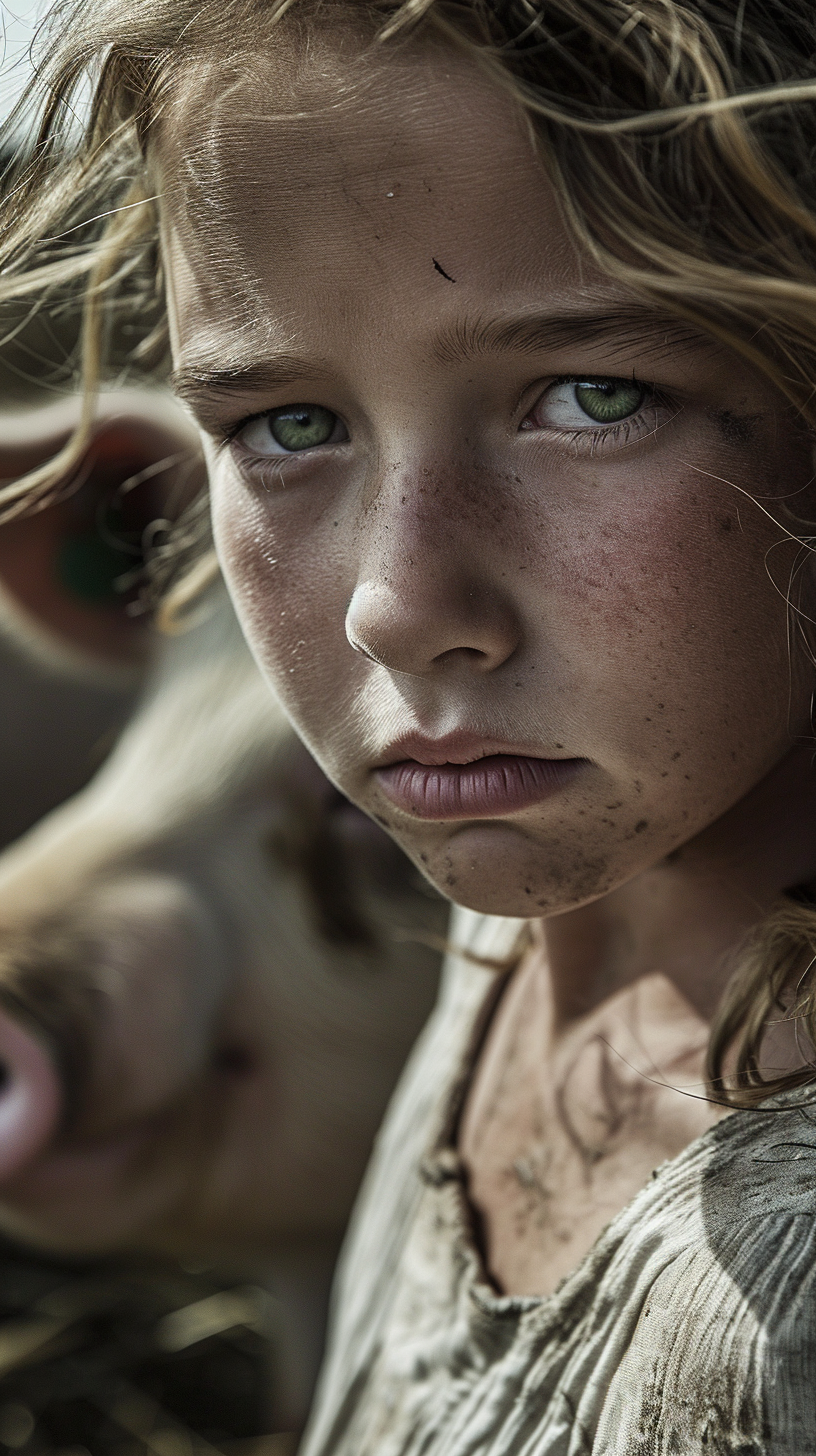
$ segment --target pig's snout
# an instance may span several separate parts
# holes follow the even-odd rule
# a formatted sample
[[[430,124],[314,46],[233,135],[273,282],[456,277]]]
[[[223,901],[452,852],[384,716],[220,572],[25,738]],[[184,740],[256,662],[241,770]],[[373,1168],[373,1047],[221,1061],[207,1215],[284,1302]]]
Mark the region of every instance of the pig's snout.
[[[92,908],[96,954],[92,977],[96,1013],[92,1036],[92,1082],[86,1094],[85,1120],[90,1127],[107,1127],[111,1122],[141,1120],[165,1108],[208,1063],[212,1048],[213,1024],[224,995],[231,958],[224,940],[224,930],[202,894],[190,881],[170,875],[142,874],[113,883],[98,894]]]
[[[51,1055],[42,1040],[0,1008],[0,1182],[10,1178],[34,1158],[52,1139],[62,1120],[64,1103],[60,1078]]]
[[[219,927],[200,892],[179,876],[135,873],[97,886],[68,911],[0,944],[0,1181],[5,1182],[40,1157],[51,1142],[58,1149],[97,1139],[138,1124],[164,1111],[200,1071],[210,1054],[214,1020],[223,996],[228,959]]]

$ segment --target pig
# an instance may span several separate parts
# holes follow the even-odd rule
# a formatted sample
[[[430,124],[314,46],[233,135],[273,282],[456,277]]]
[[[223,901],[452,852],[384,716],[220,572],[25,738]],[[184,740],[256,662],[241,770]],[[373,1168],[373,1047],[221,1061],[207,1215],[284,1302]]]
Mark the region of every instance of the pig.
[[[41,641],[62,646],[116,674],[148,674],[142,698],[110,755],[88,784],[0,854],[0,1231],[42,1251],[81,1256],[137,1252],[278,1268],[278,1285],[290,1283],[289,1318],[304,1319],[304,1290],[324,1282],[390,1091],[435,998],[447,910],[390,842],[328,783],[295,737],[249,655],[223,587],[217,581],[195,607],[196,625],[162,640],[120,600],[73,600],[54,567],[73,519],[70,499],[0,527],[0,578],[18,616]],[[169,460],[184,467],[146,514],[200,485],[200,464],[187,428],[166,400],[138,395],[102,400],[83,489],[103,490]],[[8,477],[52,446],[71,421],[57,411],[2,430],[0,473]]]

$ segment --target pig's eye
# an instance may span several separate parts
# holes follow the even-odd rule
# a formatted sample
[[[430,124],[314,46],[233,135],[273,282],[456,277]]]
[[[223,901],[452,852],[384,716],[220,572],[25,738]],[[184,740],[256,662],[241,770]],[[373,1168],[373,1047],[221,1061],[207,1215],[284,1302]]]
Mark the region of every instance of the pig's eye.
[[[322,406],[309,404],[296,404],[275,409],[246,423],[238,432],[234,438],[249,451],[258,456],[273,456],[300,452],[345,440],[347,436],[345,428],[337,415]]]
[[[632,379],[600,377],[594,378],[556,380],[545,392],[521,428],[551,427],[577,431],[592,425],[615,425],[636,415],[650,396],[648,387]]]

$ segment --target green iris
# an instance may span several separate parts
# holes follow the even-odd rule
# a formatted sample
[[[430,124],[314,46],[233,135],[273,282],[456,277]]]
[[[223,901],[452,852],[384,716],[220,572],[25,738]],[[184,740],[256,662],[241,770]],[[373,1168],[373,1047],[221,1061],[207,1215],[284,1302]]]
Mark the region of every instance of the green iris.
[[[332,438],[338,418],[330,411],[317,405],[295,405],[273,411],[269,417],[269,427],[276,442],[288,451],[301,451],[327,443]]]
[[[594,421],[604,424],[619,422],[635,413],[644,401],[645,388],[636,382],[616,379],[599,379],[601,380],[575,382],[575,398],[582,410]]]

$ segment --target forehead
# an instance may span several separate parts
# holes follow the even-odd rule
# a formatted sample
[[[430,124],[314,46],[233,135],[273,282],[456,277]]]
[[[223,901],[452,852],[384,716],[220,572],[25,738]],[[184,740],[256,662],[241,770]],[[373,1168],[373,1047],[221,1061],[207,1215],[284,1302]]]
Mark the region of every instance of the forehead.
[[[184,75],[158,135],[158,159],[162,177],[165,245],[177,331],[185,344],[199,330],[229,332],[237,347],[285,347],[308,326],[318,333],[333,320],[369,330],[390,311],[429,307],[442,313],[481,309],[489,298],[510,312],[543,287],[556,305],[559,294],[610,295],[610,286],[581,258],[565,224],[524,114],[466,55],[428,39],[388,52],[341,30],[309,38],[282,25],[265,47],[237,59],[231,68],[202,56]]]

